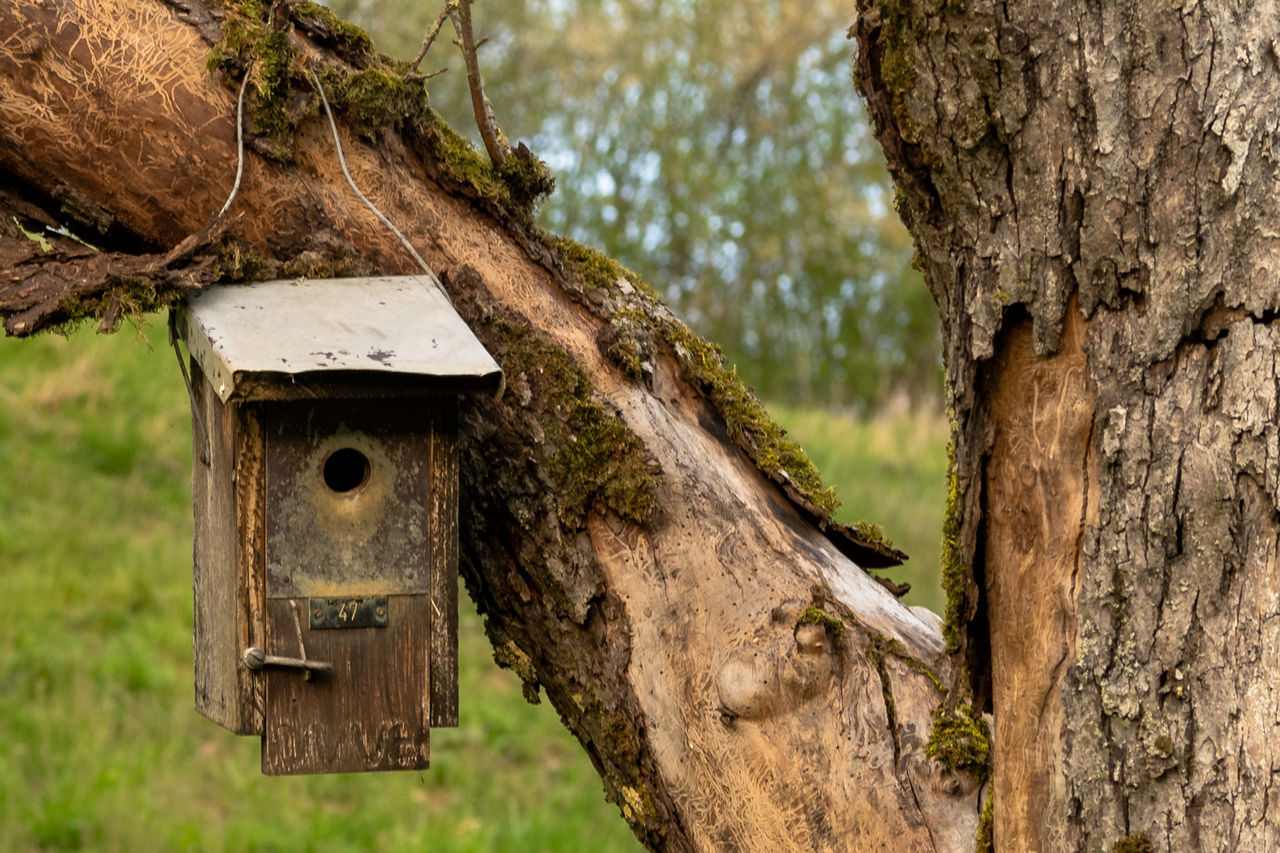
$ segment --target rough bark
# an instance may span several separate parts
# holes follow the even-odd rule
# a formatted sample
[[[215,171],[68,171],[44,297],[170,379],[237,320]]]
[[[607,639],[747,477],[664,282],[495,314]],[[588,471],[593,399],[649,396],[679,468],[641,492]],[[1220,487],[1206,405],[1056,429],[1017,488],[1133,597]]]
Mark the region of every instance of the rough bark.
[[[1108,850],[1121,841],[1158,850],[1260,850],[1276,848],[1277,651],[1280,436],[1276,426],[1278,265],[1276,150],[1280,10],[1274,2],[1100,3],[1057,0],[1022,4],[859,0],[855,75],[866,96],[942,319],[955,451],[951,627],[972,696],[994,712],[994,831],[997,850]]]
[[[692,336],[639,284],[606,262],[536,230],[524,205],[520,174],[498,178],[463,155],[396,76],[393,109],[379,117],[350,99],[342,112],[345,153],[356,181],[429,261],[464,316],[506,370],[509,390],[501,400],[469,403],[461,414],[463,568],[470,592],[485,616],[497,659],[524,677],[531,698],[543,688],[602,774],[607,791],[643,842],[656,849],[962,850],[971,846],[979,796],[971,774],[945,772],[923,755],[933,710],[941,700],[931,669],[949,679],[936,617],[904,608],[847,555],[870,565],[892,560],[892,552],[834,524],[790,457],[779,457],[770,430],[709,348]],[[398,243],[349,191],[300,63],[318,70],[330,86],[385,85],[364,42],[303,4],[290,11],[297,29],[244,19],[245,3],[218,10],[192,0],[103,0],[0,5],[0,174],[5,175],[0,304],[13,334],[86,314],[112,319],[113,295],[155,305],[187,288],[253,272],[416,271]],[[55,219],[93,230],[110,268],[165,270],[164,279],[113,281],[109,271],[93,268],[70,297],[51,291],[47,273],[66,253],[41,257],[10,221],[11,212],[30,225]],[[235,101],[239,73],[253,74],[248,113],[277,103],[291,123],[283,135],[256,112],[244,180],[226,234],[206,228],[230,189],[236,163]],[[213,76],[204,67],[212,44],[234,26],[253,28],[248,48],[222,47]],[[164,250],[197,233],[215,249],[170,257]],[[260,51],[288,45],[284,72]]]

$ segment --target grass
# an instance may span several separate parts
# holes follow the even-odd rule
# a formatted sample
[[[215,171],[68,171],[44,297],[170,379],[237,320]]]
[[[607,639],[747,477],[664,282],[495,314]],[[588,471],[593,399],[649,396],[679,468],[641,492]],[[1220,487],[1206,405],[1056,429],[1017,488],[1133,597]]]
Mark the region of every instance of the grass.
[[[424,772],[277,778],[260,776],[257,739],[235,737],[192,710],[190,436],[186,395],[160,319],[140,331],[100,338],[83,329],[70,339],[0,340],[0,773],[0,850],[381,850],[534,851],[639,849],[579,746],[563,729],[551,707],[525,704],[517,676],[496,668],[478,620],[463,597],[460,632],[461,727],[432,731],[432,767]],[[916,602],[936,606],[937,541],[942,503],[943,427],[928,420],[900,419],[867,424],[814,412],[781,410],[780,418],[808,448],[846,503],[844,520],[875,519],[908,552],[934,596],[915,591]]]

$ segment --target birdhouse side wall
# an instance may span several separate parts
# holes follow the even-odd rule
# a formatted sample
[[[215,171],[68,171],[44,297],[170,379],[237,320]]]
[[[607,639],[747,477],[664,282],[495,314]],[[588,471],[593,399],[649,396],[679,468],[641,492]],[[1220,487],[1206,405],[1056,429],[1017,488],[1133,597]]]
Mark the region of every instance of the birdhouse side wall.
[[[253,735],[263,733],[263,699],[260,682],[240,662],[244,649],[261,645],[264,596],[262,559],[265,530],[262,509],[265,499],[263,432],[257,406],[221,402],[196,362],[191,360],[192,385],[199,418],[193,418],[193,449],[192,482],[194,517],[193,558],[195,705],[200,714],[238,734]],[[205,459],[203,430],[207,431],[207,465]]]

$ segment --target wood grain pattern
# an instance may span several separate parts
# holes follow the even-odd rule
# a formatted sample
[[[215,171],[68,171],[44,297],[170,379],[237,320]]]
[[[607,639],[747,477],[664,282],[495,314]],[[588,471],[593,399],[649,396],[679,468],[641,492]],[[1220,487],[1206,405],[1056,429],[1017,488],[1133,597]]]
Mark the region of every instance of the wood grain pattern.
[[[232,412],[220,404],[196,363],[191,360],[191,376],[200,418],[192,418],[193,451],[192,478],[194,527],[193,558],[195,707],[202,715],[236,732],[243,730],[243,712],[235,663],[237,659],[236,638],[238,543],[235,492],[231,487],[236,437]],[[202,433],[201,420],[208,430],[209,465],[202,461],[202,448],[207,437]]]
[[[1065,813],[1066,785],[1062,774],[1064,718],[1061,684],[1064,671],[1076,657],[1079,544],[1091,525],[1096,525],[1097,478],[1091,480],[1094,410],[1084,350],[1084,325],[1074,312],[1067,315],[1060,352],[1052,358],[1038,358],[1033,354],[1031,322],[1011,324],[992,368],[990,399],[994,410],[1021,414],[999,422],[986,475],[986,532],[984,556],[991,644],[992,688],[997,738],[993,744],[994,796],[999,804],[994,826],[996,837],[1019,838],[1024,828],[1039,832],[1040,850],[1067,849],[1064,829],[1052,816]]]
[[[327,630],[310,630],[306,599],[269,599],[267,654],[302,658],[297,639],[300,631],[307,658],[333,663],[333,672],[307,679],[297,670],[265,669],[267,726],[263,741],[262,770],[267,775],[417,769],[429,766],[429,715],[427,683],[429,618],[426,595],[389,597],[389,627]]]
[[[458,600],[458,500],[457,402],[454,397],[440,398],[433,409],[430,449],[429,522],[430,540],[430,688],[431,726],[457,726],[459,713],[457,616]]]
[[[261,423],[254,408],[221,403],[193,359],[191,366],[193,388],[201,417],[193,420],[193,503],[194,525],[193,562],[195,707],[201,714],[238,734],[262,734],[261,680],[239,664],[243,649],[261,643],[263,532],[261,513],[263,485]],[[201,421],[209,433],[209,465],[202,461]]]

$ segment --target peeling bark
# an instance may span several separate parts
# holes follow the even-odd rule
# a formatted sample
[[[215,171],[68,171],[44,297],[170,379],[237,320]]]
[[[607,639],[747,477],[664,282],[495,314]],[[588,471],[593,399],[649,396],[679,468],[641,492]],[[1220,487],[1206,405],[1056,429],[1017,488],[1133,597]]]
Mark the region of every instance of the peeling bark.
[[[954,415],[959,579],[950,591],[968,690],[995,718],[994,833],[997,850],[1100,850],[1143,835],[1156,850],[1274,849],[1278,831],[1271,784],[1280,704],[1275,693],[1276,560],[1280,473],[1276,427],[1277,185],[1275,171],[1280,84],[1275,3],[1103,4],[1057,0],[1025,4],[860,1],[856,68],[943,322],[948,394]]]
[[[349,111],[342,135],[350,170],[363,191],[398,225],[440,276],[459,311],[506,370],[510,390],[501,401],[473,401],[461,412],[463,572],[501,662],[517,671],[534,699],[543,688],[602,774],[607,791],[643,842],[656,849],[964,850],[971,846],[979,805],[975,779],[943,770],[924,753],[940,681],[950,677],[936,617],[905,608],[846,554],[870,564],[893,559],[893,552],[835,527],[787,461],[769,460],[769,429],[725,408],[735,395],[714,382],[717,357],[629,279],[591,274],[503,197],[492,176],[450,149],[450,138],[404,99],[385,120]],[[212,24],[229,27],[236,8],[219,11],[195,0],[107,0],[92,4],[55,3],[0,6],[0,166],[19,201],[98,232],[105,266],[149,264],[207,224],[225,199],[235,169],[235,81],[205,71]],[[302,75],[273,77],[297,123],[292,160],[254,138],[230,228],[218,252],[243,252],[271,272],[306,266],[310,256],[355,259],[369,272],[416,272],[400,246],[351,194]],[[330,22],[281,31],[294,52],[333,84],[349,80],[374,59]],[[218,66],[264,76],[251,57],[219,58]],[[211,259],[198,251],[173,269],[191,270]],[[0,290],[0,311],[16,315],[12,292]],[[5,252],[26,239],[10,230],[0,235]]]

